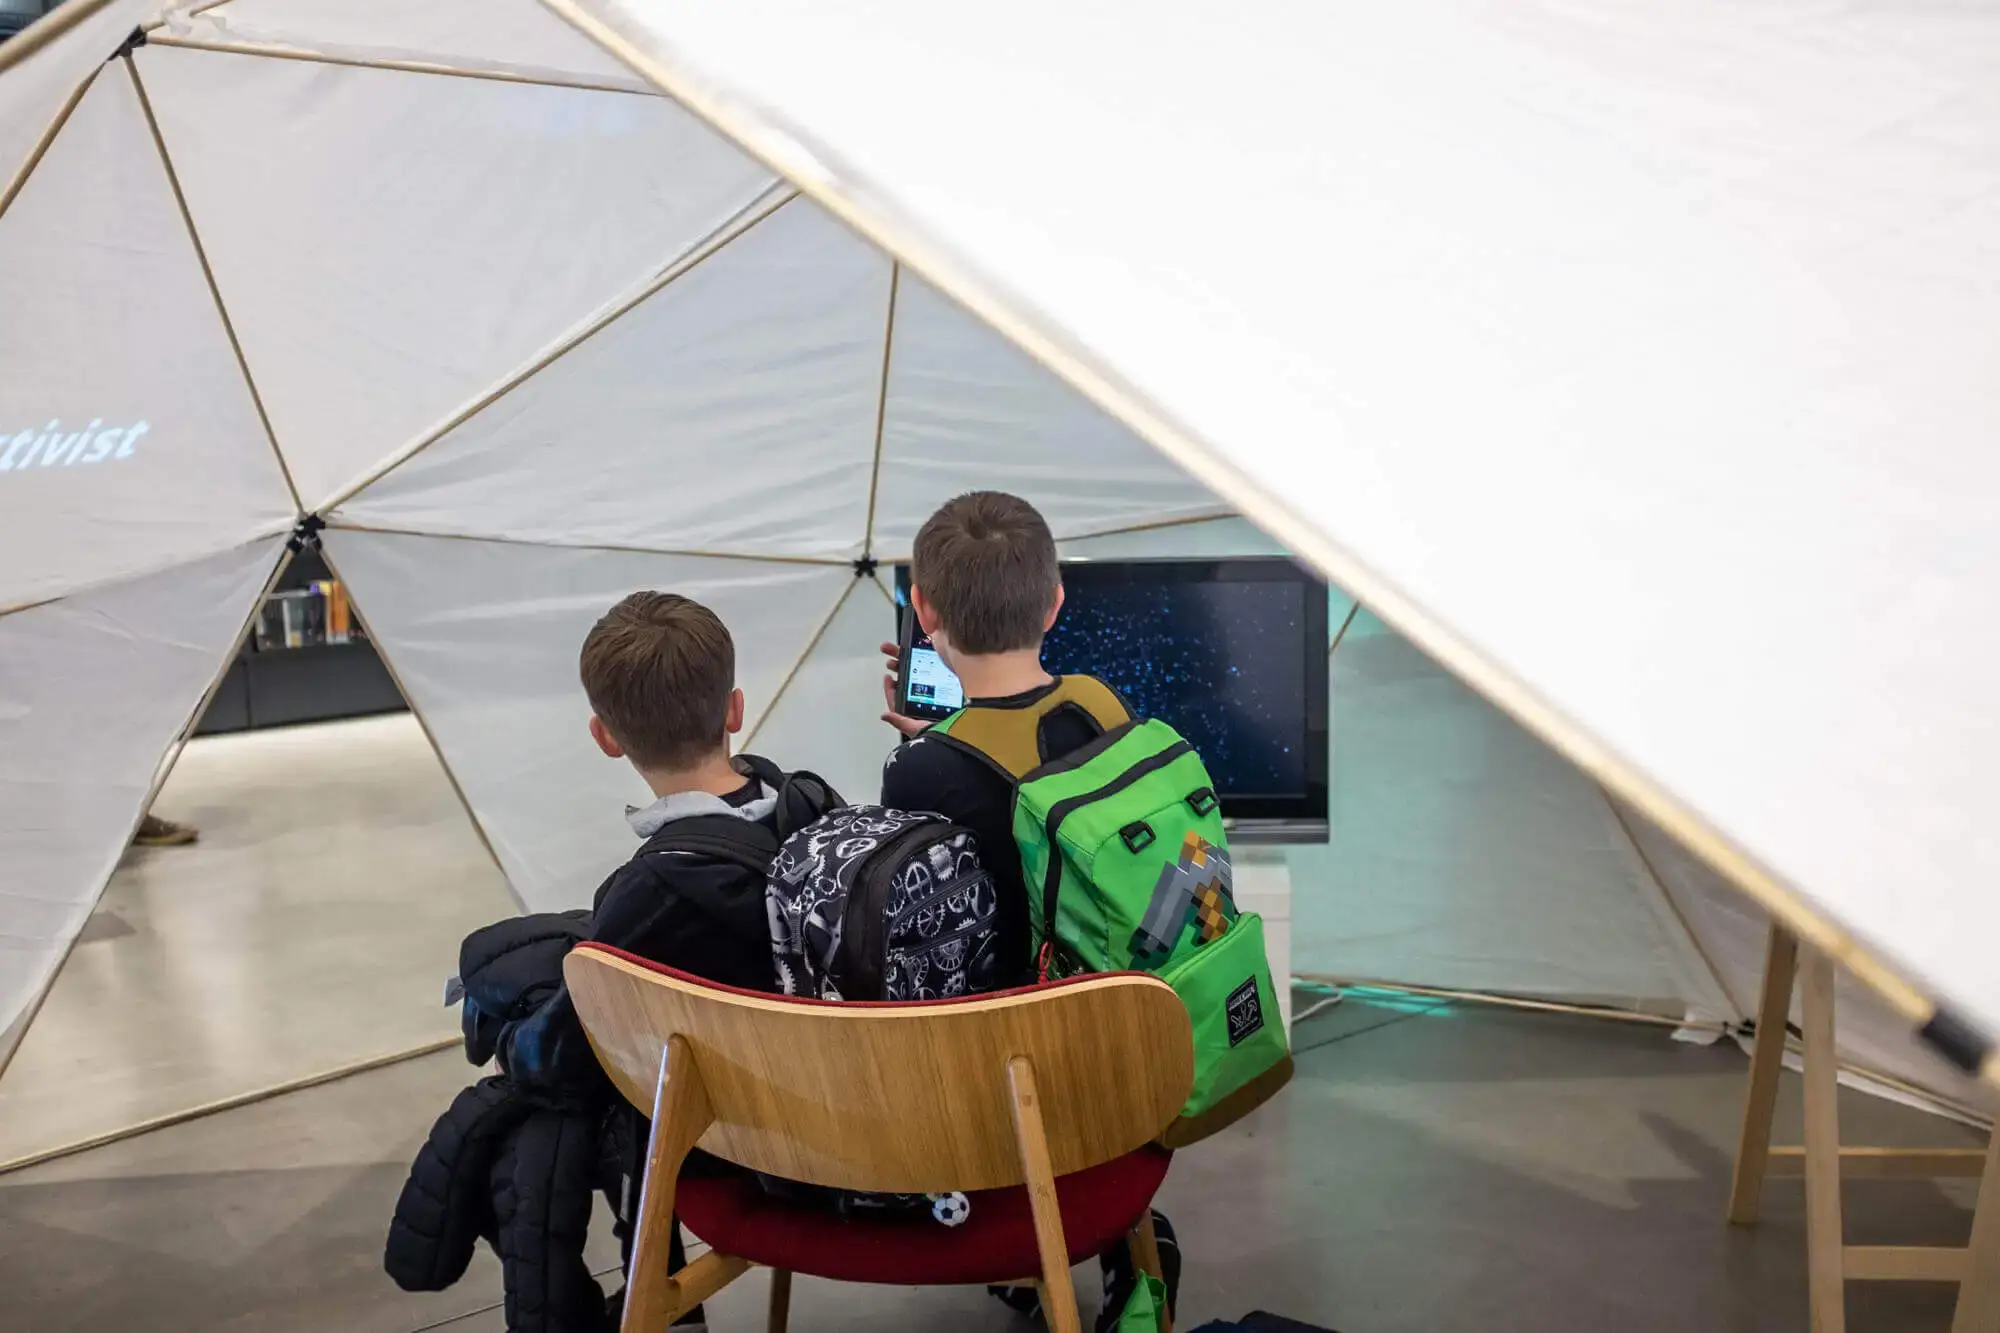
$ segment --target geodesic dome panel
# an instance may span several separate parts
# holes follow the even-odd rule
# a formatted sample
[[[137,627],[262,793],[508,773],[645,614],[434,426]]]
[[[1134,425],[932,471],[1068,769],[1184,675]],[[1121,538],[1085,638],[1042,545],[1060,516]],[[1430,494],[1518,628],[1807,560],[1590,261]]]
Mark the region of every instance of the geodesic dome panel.
[[[318,524],[489,842],[526,902],[581,902],[634,781],[584,748],[573,655],[593,611],[647,581],[708,590],[736,626],[758,746],[786,750],[866,796],[879,746],[868,691],[889,621],[873,561],[900,557],[936,502],[976,485],[1016,490],[1045,510],[1067,554],[1222,554],[1271,545],[1228,515],[1238,507],[1369,600],[1372,610],[1651,817],[1922,1017],[1931,1005],[1835,922],[1992,1019],[1979,909],[1994,747],[1981,653],[1995,641],[1985,427],[1993,414],[1990,226],[1991,21],[1862,4],[1838,41],[1795,43],[1720,6],[1494,29],[1479,5],[1258,13],[1254,22],[1160,24],[1157,61],[1122,59],[1129,24],[1029,3],[1008,22],[1068,39],[1009,43],[940,9],[907,6],[891,26],[778,0],[660,6],[548,0],[621,53],[617,60],[529,0],[208,0],[167,6],[78,0],[0,59],[0,569],[0,623],[196,566]],[[1704,906],[1705,885],[1617,848],[1561,890],[1537,891],[1532,856],[1491,878],[1548,909],[1598,882],[1662,886],[1693,940],[1729,934],[1709,981],[1741,991],[1731,955],[1762,919]],[[1349,672],[1421,728],[1461,715],[1445,753],[1539,754],[1385,648],[1381,673]],[[36,874],[34,901],[88,902],[128,828],[106,804]],[[1510,937],[1504,896],[1455,913],[1453,943],[1533,965],[1531,919]],[[1593,781],[1557,777],[1570,833],[1609,838]],[[1714,48],[1788,76],[1714,85],[1687,54]],[[1406,842],[1500,833],[1440,801]],[[63,923],[0,897],[0,925],[49,943]],[[1624,23],[1655,63],[1627,71],[1597,39]],[[1257,71],[1235,98],[1189,97],[1216,69]],[[1620,955],[1647,977],[1714,995],[1649,952]],[[1678,114],[1694,88],[1729,109],[1721,123]],[[1453,876],[1437,859],[1415,869],[1442,903]],[[1328,871],[1380,893],[1364,859]],[[1857,41],[1892,20],[1906,42]]]

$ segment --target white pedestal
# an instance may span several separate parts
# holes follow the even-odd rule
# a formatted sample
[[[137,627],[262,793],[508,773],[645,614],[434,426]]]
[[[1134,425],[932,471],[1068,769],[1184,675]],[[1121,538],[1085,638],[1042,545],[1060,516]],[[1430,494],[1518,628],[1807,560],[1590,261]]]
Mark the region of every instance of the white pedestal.
[[[1284,1028],[1290,1033],[1292,1011],[1291,978],[1291,878],[1283,847],[1239,846],[1231,848],[1234,894],[1239,909],[1258,912],[1264,923],[1267,954]]]

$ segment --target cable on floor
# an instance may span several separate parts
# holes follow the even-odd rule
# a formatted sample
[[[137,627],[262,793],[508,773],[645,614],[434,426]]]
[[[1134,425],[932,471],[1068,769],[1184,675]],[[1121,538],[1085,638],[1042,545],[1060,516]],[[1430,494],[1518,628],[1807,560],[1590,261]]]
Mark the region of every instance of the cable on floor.
[[[1341,1003],[1346,997],[1346,992],[1338,987],[1322,982],[1293,976],[1289,981],[1294,991],[1303,990],[1322,996],[1304,1010],[1293,1015],[1292,1022],[1294,1026],[1318,1015]]]

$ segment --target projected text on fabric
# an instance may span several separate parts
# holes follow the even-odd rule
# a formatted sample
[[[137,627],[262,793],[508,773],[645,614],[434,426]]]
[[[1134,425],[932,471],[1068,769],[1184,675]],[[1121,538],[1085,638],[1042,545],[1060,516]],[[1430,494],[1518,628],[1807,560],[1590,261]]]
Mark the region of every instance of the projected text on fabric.
[[[127,424],[108,424],[95,418],[81,428],[66,428],[61,419],[51,419],[44,426],[11,432],[0,431],[0,473],[104,463],[132,457],[151,426],[143,419]]]

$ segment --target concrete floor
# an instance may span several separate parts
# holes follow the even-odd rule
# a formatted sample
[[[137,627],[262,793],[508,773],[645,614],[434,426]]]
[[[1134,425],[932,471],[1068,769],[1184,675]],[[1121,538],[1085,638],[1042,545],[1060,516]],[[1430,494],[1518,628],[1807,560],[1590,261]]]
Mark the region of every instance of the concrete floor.
[[[1300,1078],[1273,1107],[1177,1161],[1163,1198],[1187,1249],[1181,1328],[1262,1307],[1349,1333],[1598,1333],[1788,1333],[1806,1328],[1801,1195],[1796,1182],[1771,1185],[1761,1228],[1734,1232],[1721,1224],[1745,1061],[1734,1049],[1676,1046],[1655,1028],[1465,1007],[1353,1000],[1299,1028]],[[499,1331],[497,1266],[484,1256],[453,1292],[415,1298],[396,1291],[378,1268],[385,1225],[408,1161],[433,1117],[474,1071],[445,1053],[0,1177],[0,1326],[10,1330],[214,1330]],[[804,1333],[1026,1327],[975,1291],[890,1291],[800,1282],[793,1325]],[[1848,1186],[1849,1239],[1857,1243],[1964,1243],[1970,1199],[1961,1182],[1865,1182]],[[1852,1333],[1943,1333],[1950,1323],[1951,1288],[1878,1284],[1849,1289]],[[1842,1092],[1843,1132],[1854,1142],[1961,1145],[1978,1141],[1960,1127],[1857,1093]],[[717,1330],[760,1330],[764,1280],[753,1273],[709,1307]],[[1789,1075],[1777,1133],[1797,1139],[1797,1086]]]
[[[444,979],[455,970],[459,942],[469,930],[518,910],[414,718],[402,715],[201,739],[186,747],[154,807],[161,816],[197,825],[202,837],[194,846],[130,849],[0,1083],[0,1162],[458,1033],[457,1011],[442,1007]]]

